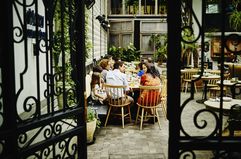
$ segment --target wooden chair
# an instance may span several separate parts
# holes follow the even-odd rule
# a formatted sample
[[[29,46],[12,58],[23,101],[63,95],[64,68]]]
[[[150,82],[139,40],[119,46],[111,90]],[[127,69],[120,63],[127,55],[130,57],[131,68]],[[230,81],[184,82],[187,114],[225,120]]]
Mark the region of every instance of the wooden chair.
[[[218,80],[219,82],[220,78],[213,78],[215,79],[211,79],[208,81],[207,88],[209,91],[209,96],[211,97],[215,97],[217,96],[217,92],[218,94],[221,90],[220,87],[217,83]],[[219,75],[220,75],[220,71],[218,70],[212,70],[217,72],[215,73],[216,72],[212,72],[212,74]],[[224,95],[226,95],[227,91],[227,89],[225,86],[223,87]],[[229,75],[230,74],[224,74],[224,79],[228,79]]]
[[[142,130],[143,120],[144,117],[146,119],[151,117],[154,118],[154,122],[155,122],[155,118],[156,116],[159,126],[160,130],[161,128],[159,115],[157,109],[157,108],[161,108],[161,86],[140,86],[140,96],[137,103],[138,107],[135,123],[136,124],[139,118],[140,120],[140,130]],[[140,112],[141,109],[141,114],[139,114]]]
[[[208,81],[207,88],[209,91],[209,97],[216,97],[218,92],[222,91],[221,90],[220,87],[217,83],[218,80],[219,82],[220,78],[214,78],[216,79],[211,79]],[[226,94],[226,87],[222,88],[224,89],[224,93]]]
[[[167,112],[166,108],[167,94],[167,81],[166,77],[161,77],[161,84],[162,82],[161,87],[161,106],[163,114],[165,118],[166,120],[167,118]]]
[[[107,93],[107,97],[108,103],[109,106],[107,115],[105,123],[105,128],[108,122],[109,116],[112,115],[121,116],[122,120],[122,128],[124,128],[124,118],[129,115],[130,121],[131,123],[132,121],[131,117],[130,106],[131,102],[130,102],[125,90],[126,86],[120,85],[112,85],[104,84],[103,86],[105,89]],[[112,112],[113,107],[114,108],[118,109],[115,111],[118,111],[119,108],[121,111],[120,113],[118,112]],[[127,113],[123,112],[126,110],[123,108],[128,108]]]
[[[189,83],[190,85],[193,78],[193,75],[196,75],[198,72],[199,71],[195,69],[192,69],[188,70],[184,72],[183,73],[183,77],[182,75],[183,81],[183,92],[185,88],[185,94],[187,91],[188,87]],[[196,83],[194,83],[195,91],[196,92],[197,92]]]

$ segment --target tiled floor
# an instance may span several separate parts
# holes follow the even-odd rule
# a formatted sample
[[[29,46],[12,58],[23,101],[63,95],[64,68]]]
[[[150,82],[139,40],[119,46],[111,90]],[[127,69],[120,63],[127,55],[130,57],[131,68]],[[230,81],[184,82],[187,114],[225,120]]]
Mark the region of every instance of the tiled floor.
[[[88,145],[88,159],[127,159],[131,158],[136,159],[167,159],[168,151],[168,120],[165,119],[162,113],[160,113],[161,117],[161,131],[157,123],[153,124],[145,124],[142,131],[139,130],[139,125],[135,125],[131,123],[126,124],[124,129],[122,129],[121,124],[117,125],[108,124],[107,127],[102,127],[97,130],[96,135],[96,142],[92,145]],[[197,129],[193,122],[195,112],[201,109],[205,108],[204,104],[200,104],[196,102],[197,99],[201,99],[202,94],[199,92],[195,94],[194,100],[190,101],[185,107],[181,116],[181,122],[186,134],[187,133],[190,135],[208,135],[212,132],[215,125],[215,120],[211,114],[203,112],[199,116],[197,120],[200,127],[203,123],[204,118],[207,121],[208,125],[205,129]],[[196,154],[196,158],[203,159],[212,158],[212,152],[208,151],[208,152],[201,151]],[[188,93],[181,93],[181,102],[188,98],[191,95]],[[228,117],[224,116],[224,126]]]

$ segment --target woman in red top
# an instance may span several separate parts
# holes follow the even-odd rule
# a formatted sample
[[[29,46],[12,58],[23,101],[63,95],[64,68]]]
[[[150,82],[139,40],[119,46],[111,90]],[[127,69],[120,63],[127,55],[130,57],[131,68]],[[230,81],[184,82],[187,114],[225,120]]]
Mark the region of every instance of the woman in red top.
[[[148,63],[143,63],[143,69],[145,73],[141,76],[141,79],[140,84],[143,86],[159,86],[161,85],[161,81],[159,72],[158,71],[155,67],[154,64]],[[158,96],[160,96],[160,91],[142,91],[138,99],[138,103],[144,103],[147,105],[153,105],[153,103],[148,103],[148,100],[149,101],[153,101],[146,98],[154,98]],[[145,102],[147,102],[146,104]]]
[[[142,68],[143,66],[144,73],[141,77],[140,85],[141,84],[143,86],[156,86],[161,84],[160,75],[159,71],[155,68],[154,64],[150,63],[143,63]]]

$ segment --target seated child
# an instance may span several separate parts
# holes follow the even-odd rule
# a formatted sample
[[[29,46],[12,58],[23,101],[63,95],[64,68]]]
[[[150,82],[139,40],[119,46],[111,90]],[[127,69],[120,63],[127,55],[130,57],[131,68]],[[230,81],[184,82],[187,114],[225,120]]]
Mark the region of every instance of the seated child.
[[[104,91],[101,87],[101,73],[97,72],[95,72],[92,74],[91,89],[91,94],[92,100],[98,103],[98,102],[102,104],[103,104],[104,100],[105,101],[107,97],[105,90]]]
[[[142,67],[143,63],[142,62],[140,63],[136,66],[136,68],[138,71],[137,75],[140,77],[144,74],[144,71]]]

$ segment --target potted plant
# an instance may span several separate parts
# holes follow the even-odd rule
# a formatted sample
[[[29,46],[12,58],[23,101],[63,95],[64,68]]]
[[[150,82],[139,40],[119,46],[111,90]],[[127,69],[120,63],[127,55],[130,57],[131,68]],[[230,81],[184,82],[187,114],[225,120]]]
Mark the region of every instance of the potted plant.
[[[88,107],[87,112],[87,116],[86,120],[87,124],[86,123],[87,137],[87,144],[93,144],[95,140],[94,138],[94,134],[97,126],[98,127],[99,127],[101,123],[99,119],[97,119],[97,115],[94,109],[90,107]]]
[[[233,3],[234,11],[230,14],[229,19],[230,27],[234,29],[236,31],[240,30],[241,28],[241,10],[240,12],[241,6],[241,0],[233,0],[232,5]]]
[[[154,48],[154,57],[155,61],[159,62],[158,63],[158,65],[160,65],[167,60],[167,34],[152,34],[149,41],[149,45],[153,46]]]
[[[129,43],[129,44],[126,48],[118,47],[113,46],[109,47],[108,52],[108,54],[113,56],[114,59],[121,59],[121,60],[130,62],[133,61],[140,60],[140,52],[136,50],[135,45],[134,47],[133,43]]]

